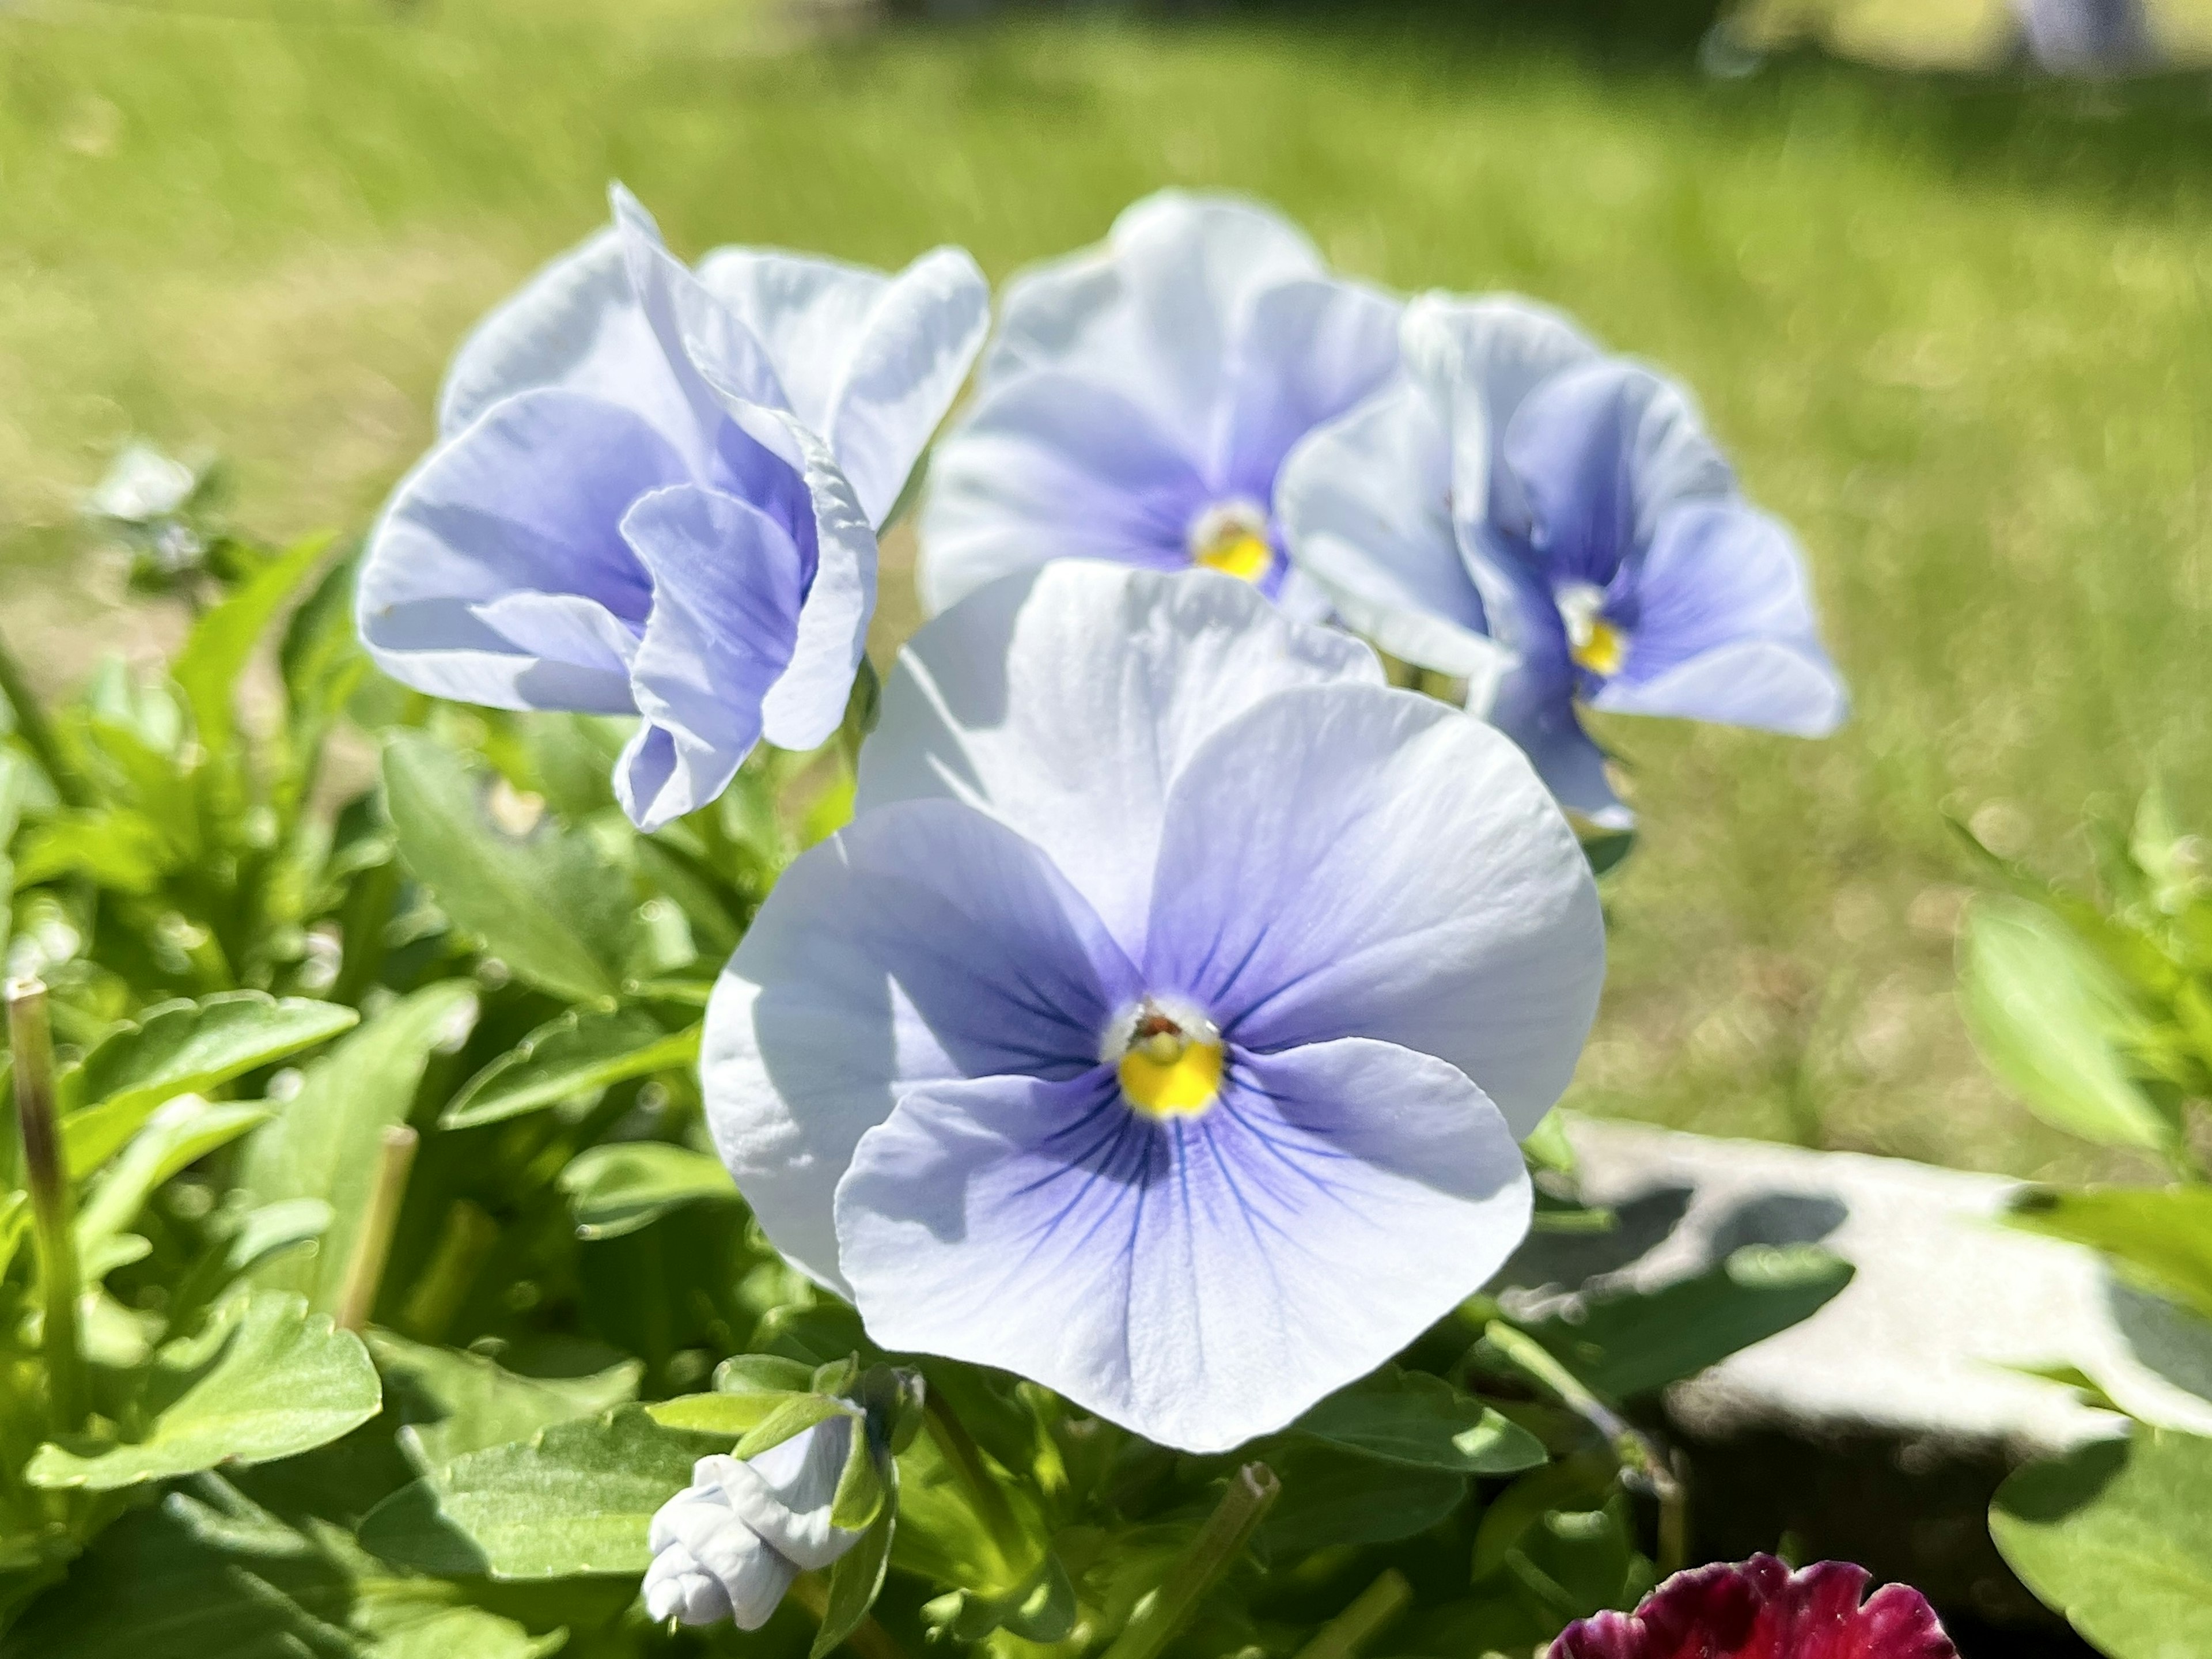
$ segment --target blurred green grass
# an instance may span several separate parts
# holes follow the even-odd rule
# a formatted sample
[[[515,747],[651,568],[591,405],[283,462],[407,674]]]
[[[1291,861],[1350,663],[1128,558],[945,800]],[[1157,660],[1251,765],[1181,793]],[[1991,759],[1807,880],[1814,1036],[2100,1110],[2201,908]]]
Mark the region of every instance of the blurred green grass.
[[[2192,79],[2117,89],[1907,77],[1806,59],[1738,82],[1478,7],[1439,8],[1409,25],[1370,12],[1167,27],[1063,20],[797,42],[762,5],[666,0],[452,0],[408,9],[368,0],[235,0],[228,9],[20,0],[0,21],[0,565],[10,627],[52,677],[75,676],[115,622],[86,592],[72,502],[129,431],[233,461],[241,518],[274,532],[359,524],[425,440],[436,375],[459,331],[532,267],[599,223],[610,176],[636,188],[687,252],[731,240],[795,245],[888,264],[941,240],[967,244],[994,274],[1096,238],[1122,203],[1163,183],[1236,186],[1278,201],[1346,268],[1403,287],[1517,288],[1571,308],[1618,346],[1670,365],[1698,387],[1753,492],[1801,527],[1857,712],[1844,735],[1821,744],[1650,722],[1614,723],[1649,833],[1613,895],[1615,956],[1606,1009],[1574,1097],[1589,1109],[2031,1174],[2100,1167],[2002,1099],[1978,1068],[1949,1002],[1951,939],[1966,879],[1942,814],[1968,816],[2006,848],[2071,867],[2083,801],[2165,777],[2194,822],[2212,820],[2208,738],[2207,423],[2212,410],[2212,101]],[[891,581],[886,628],[912,625],[912,596]]]

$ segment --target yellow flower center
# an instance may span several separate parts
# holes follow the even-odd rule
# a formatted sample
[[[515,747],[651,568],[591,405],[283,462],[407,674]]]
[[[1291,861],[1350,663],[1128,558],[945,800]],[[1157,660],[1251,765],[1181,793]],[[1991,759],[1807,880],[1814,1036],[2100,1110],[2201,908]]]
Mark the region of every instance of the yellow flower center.
[[[1133,1109],[1152,1118],[1196,1117],[1209,1109],[1218,1096],[1224,1066],[1224,1049],[1209,1022],[1192,1012],[1178,1017],[1148,998],[1134,1013],[1115,1062],[1122,1092]]]
[[[1274,563],[1274,551],[1269,540],[1266,510],[1257,503],[1240,498],[1209,506],[1193,520],[1186,538],[1193,562],[1253,583],[1266,577]]]
[[[1603,592],[1593,585],[1576,583],[1560,590],[1557,600],[1567,635],[1571,658],[1579,667],[1604,678],[1618,674],[1627,655],[1628,634],[1602,615]]]

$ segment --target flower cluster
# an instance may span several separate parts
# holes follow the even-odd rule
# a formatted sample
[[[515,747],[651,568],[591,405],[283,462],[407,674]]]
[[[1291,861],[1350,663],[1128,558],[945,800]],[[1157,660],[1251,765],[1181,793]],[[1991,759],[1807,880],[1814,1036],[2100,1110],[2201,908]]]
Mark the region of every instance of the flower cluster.
[[[921,528],[927,623],[899,657],[858,765],[853,821],[784,872],[713,994],[700,1063],[713,1136],[764,1231],[794,1265],[855,1304],[878,1344],[1008,1369],[1167,1447],[1218,1452],[1274,1430],[1389,1358],[1486,1283],[1526,1233],[1533,1197],[1519,1146],[1566,1086],[1596,1009],[1605,947],[1595,881],[1562,804],[1603,823],[1623,818],[1577,708],[1691,715],[1814,734],[1843,713],[1789,532],[1747,503],[1684,392],[1524,301],[1394,298],[1332,275],[1301,234],[1250,203],[1167,192],[1125,212],[1105,246],[1013,282],[969,411],[938,448]],[[874,600],[876,538],[982,343],[987,293],[966,256],[940,250],[894,277],[788,254],[729,248],[687,270],[619,190],[613,227],[552,266],[471,337],[447,382],[438,447],[394,495],[368,550],[357,598],[362,633],[386,671],[422,690],[494,706],[638,715],[614,781],[622,805],[648,831],[712,802],[755,744],[820,745],[844,715]],[[851,1546],[828,1522],[839,1423],[747,1462],[709,1457],[655,1522],[647,1601],[655,1616],[760,1623],[793,1579]],[[1395,659],[1468,681],[1468,711],[1393,685],[1363,633]]]

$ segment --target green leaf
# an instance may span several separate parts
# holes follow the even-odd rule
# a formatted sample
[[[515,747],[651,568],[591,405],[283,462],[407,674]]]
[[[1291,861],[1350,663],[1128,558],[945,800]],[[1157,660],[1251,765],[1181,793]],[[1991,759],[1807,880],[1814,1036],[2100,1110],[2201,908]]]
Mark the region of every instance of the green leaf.
[[[1557,1317],[1524,1327],[1595,1393],[1618,1401],[1647,1395],[1702,1370],[1809,1317],[1850,1284],[1851,1266],[1818,1245],[1754,1246],[1737,1249],[1715,1269],[1649,1291],[1625,1291],[1587,1297],[1581,1320]]]
[[[650,1403],[645,1407],[658,1424],[672,1429],[715,1437],[734,1443],[768,1420],[790,1399],[807,1396],[763,1391],[746,1393],[713,1393],[680,1396]]]
[[[859,1627],[872,1607],[887,1574],[896,1518],[897,1468],[895,1460],[884,1459],[884,1478],[886,1483],[884,1498],[862,1539],[830,1568],[826,1606],[808,1659],[823,1659]],[[1067,1598],[1072,1613],[1074,1601],[1071,1588]],[[1064,1571],[1060,1572],[1060,1583],[1066,1583]]]
[[[64,1118],[62,1129],[71,1174],[81,1178],[111,1158],[159,1105],[179,1094],[204,1091],[341,1034],[359,1022],[356,1012],[339,1005],[301,999],[276,999],[258,991],[235,991],[200,1000],[160,1004],[104,1038],[61,1082],[65,1101],[87,1103]]]
[[[558,1185],[570,1197],[580,1238],[610,1239],[635,1231],[683,1205],[702,1201],[736,1203],[739,1196],[727,1172],[716,1158],[667,1143],[643,1141],[605,1144],[586,1150],[562,1170]]]
[[[299,1093],[246,1146],[238,1184],[264,1203],[298,1198],[320,1199],[332,1207],[331,1224],[316,1254],[292,1253],[258,1270],[258,1282],[304,1293],[319,1310],[332,1308],[377,1167],[380,1139],[386,1128],[405,1121],[433,1049],[465,1032],[476,1008],[473,991],[466,981],[446,981],[430,985],[384,1010],[307,1068]]]
[[[688,1483],[698,1456],[726,1449],[726,1443],[664,1428],[643,1408],[630,1405],[601,1418],[557,1424],[532,1438],[469,1454],[388,1498],[362,1522],[361,1542],[379,1555],[438,1573],[526,1580],[597,1574],[641,1575],[651,1560],[648,1534],[652,1516]]]
[[[2012,897],[1983,897],[1972,906],[1960,949],[1960,1000],[1968,1030],[1986,1065],[2037,1115],[2057,1128],[2097,1144],[2160,1150],[2172,1143],[2173,1127],[2132,1079],[2116,1040],[2140,1020],[2118,976],[2057,918],[2039,905]]]
[[[258,1105],[216,1105],[187,1095],[159,1108],[120,1156],[95,1182],[76,1224],[79,1246],[89,1257],[103,1239],[130,1226],[157,1187],[204,1156],[270,1121],[272,1114]]]
[[[1288,1556],[1331,1546],[1389,1542],[1412,1536],[1442,1521],[1459,1506],[1469,1490],[1468,1478],[1449,1471],[1386,1462],[1326,1446],[1295,1446],[1273,1463],[1282,1491],[1257,1534],[1270,1553]]]
[[[157,1413],[143,1440],[87,1455],[46,1443],[32,1458],[26,1477],[33,1486],[106,1491],[202,1471],[228,1462],[255,1464],[292,1455],[336,1439],[376,1414],[381,1398],[377,1376],[360,1339],[313,1314],[295,1296],[264,1291],[233,1305],[216,1328],[215,1356],[185,1372],[156,1378],[157,1390],[179,1390]]]
[[[512,1117],[655,1072],[688,1066],[697,1055],[701,1034],[698,1025],[672,1034],[639,1010],[619,1009],[607,1012],[571,1011],[532,1032],[514,1049],[492,1062],[465,1085],[441,1115],[441,1127],[456,1129]]]
[[[598,1373],[571,1378],[535,1378],[508,1371],[483,1355],[418,1344],[380,1329],[366,1336],[369,1349],[406,1424],[400,1433],[428,1467],[441,1467],[471,1452],[526,1438],[554,1424],[599,1414],[635,1400],[644,1368],[641,1361],[629,1360]]]
[[[400,1578],[356,1549],[333,1528],[298,1530],[250,1502],[218,1477],[201,1476],[193,1496],[180,1492],[125,1516],[100,1534],[62,1582],[41,1596],[0,1644],[9,1659],[539,1659],[561,1647],[562,1636],[532,1637],[520,1626],[463,1601],[457,1588],[432,1580]]]
[[[1535,1436],[1438,1377],[1389,1368],[1326,1399],[1308,1411],[1289,1431],[1298,1437],[1388,1462],[1474,1474],[1498,1475],[1519,1473],[1546,1462],[1547,1451]]]
[[[283,605],[323,556],[331,538],[321,536],[300,543],[275,559],[200,617],[171,667],[171,675],[184,693],[193,716],[198,739],[210,757],[221,761],[235,748],[237,734],[234,704],[237,684],[258,641]]]
[[[2115,1260],[2128,1277],[2212,1319],[2212,1187],[2179,1187],[2159,1188],[2094,1188],[2073,1191],[2030,1188],[2015,1196],[2008,1219],[2021,1230],[2086,1245]]]
[[[2062,1458],[2021,1469],[1999,1489],[1990,1513],[1990,1531],[2005,1560],[2033,1592],[2111,1659],[2197,1659],[2212,1650],[2212,1516],[2203,1495],[2212,1485],[2212,1441],[2138,1425],[2130,1440],[2094,1443]]]
[[[510,836],[493,824],[483,806],[489,779],[428,733],[398,733],[387,744],[382,767],[387,804],[403,860],[457,926],[477,936],[519,978],[567,1000],[591,1003],[617,997],[635,945],[638,924],[629,877],[605,858],[591,838],[548,820],[525,836]]]
[[[754,1457],[836,1416],[852,1410],[845,1402],[811,1393],[786,1399],[738,1442],[732,1454],[742,1460]]]
[[[63,811],[26,830],[14,854],[13,887],[17,891],[66,877],[82,877],[103,888],[132,896],[149,896],[157,889],[170,861],[167,844],[157,827],[139,814],[125,808]]]

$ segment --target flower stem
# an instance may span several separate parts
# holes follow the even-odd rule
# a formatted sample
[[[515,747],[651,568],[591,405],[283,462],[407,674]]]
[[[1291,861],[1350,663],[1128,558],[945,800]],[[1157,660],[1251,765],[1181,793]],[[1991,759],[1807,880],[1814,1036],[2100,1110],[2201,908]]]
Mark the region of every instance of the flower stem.
[[[843,1644],[861,1659],[908,1659],[895,1638],[869,1614],[845,1637]],[[826,1617],[829,1605],[829,1590],[824,1578],[819,1574],[803,1574],[793,1582],[792,1596],[819,1620]]]
[[[34,977],[10,980],[4,989],[12,1054],[14,1101],[22,1152],[24,1177],[32,1200],[38,1245],[44,1309],[42,1346],[46,1365],[51,1420],[56,1438],[76,1433],[89,1413],[89,1397],[79,1325],[80,1268],[76,1243],[73,1195],[64,1160],[56,1119],[55,1070],[45,985]]]
[[[1584,1419],[1605,1438],[1626,1476],[1649,1491],[1658,1504],[1658,1533],[1655,1564],[1662,1578],[1681,1569],[1688,1561],[1688,1511],[1686,1490],[1672,1460],[1656,1443],[1605,1405],[1534,1339],[1504,1322],[1492,1321],[1485,1328],[1486,1340],[1522,1370],[1554,1394],[1562,1403]]]
[[[13,711],[16,731],[49,777],[64,804],[73,806],[87,805],[90,799],[80,777],[67,760],[40,702],[29,687],[20,664],[3,638],[0,638],[0,697],[4,697]]]
[[[1001,1486],[986,1467],[981,1449],[939,1390],[926,1387],[924,1394],[925,1420],[932,1439],[965,1488],[1005,1569],[1012,1577],[1022,1577],[1034,1563],[1025,1559],[1033,1553],[1026,1548],[1022,1531]]]
[[[1105,1659],[1154,1659],[1181,1630],[1200,1602],[1241,1556],[1281,1489],[1269,1466],[1257,1461],[1237,1469],[1219,1504],[1158,1589],[1144,1602],[1105,1655]]]
[[[410,1170],[420,1140],[415,1130],[402,1125],[385,1130],[380,1144],[378,1167],[346,1266],[337,1307],[336,1322],[339,1328],[358,1333],[366,1327],[373,1311],[387,1261]]]
[[[1360,1649],[1401,1613],[1412,1598],[1411,1584],[1395,1568],[1384,1570],[1349,1606],[1326,1624],[1297,1654],[1295,1659],[1353,1659]]]

